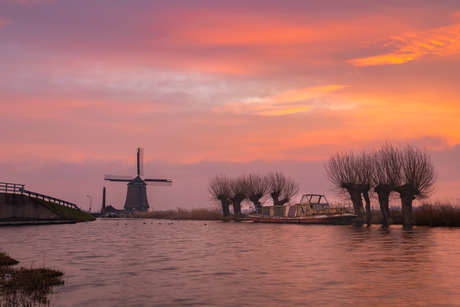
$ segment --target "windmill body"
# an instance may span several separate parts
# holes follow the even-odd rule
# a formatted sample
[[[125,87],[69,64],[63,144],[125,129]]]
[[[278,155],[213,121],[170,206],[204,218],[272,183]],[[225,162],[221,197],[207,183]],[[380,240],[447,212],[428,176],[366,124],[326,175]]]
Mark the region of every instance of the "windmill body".
[[[143,212],[147,212],[150,207],[148,202],[147,195],[147,191],[146,187],[148,184],[161,185],[166,185],[170,186],[173,182],[169,179],[142,179],[141,177],[143,174],[143,149],[138,147],[137,160],[137,176],[134,178],[130,176],[123,176],[105,175],[105,180],[112,181],[124,182],[128,182],[127,187],[127,193],[124,208],[125,213],[133,213],[134,211]]]
[[[127,213],[132,213],[135,211],[143,212],[147,212],[150,207],[148,203],[147,196],[147,191],[146,187],[147,185],[144,180],[143,180],[138,176],[130,181],[129,180],[127,191],[126,199],[124,207],[124,211]]]

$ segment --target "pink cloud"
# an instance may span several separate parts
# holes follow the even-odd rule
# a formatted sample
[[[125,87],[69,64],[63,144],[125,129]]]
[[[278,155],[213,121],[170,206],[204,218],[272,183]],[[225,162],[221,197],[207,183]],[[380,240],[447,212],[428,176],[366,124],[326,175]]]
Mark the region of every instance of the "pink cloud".
[[[441,150],[460,143],[457,73],[460,61],[456,42],[457,20],[449,14],[458,7],[427,1],[418,6],[382,1],[364,8],[340,1],[330,3],[301,1],[283,3],[267,0],[262,3],[252,2],[163,2],[133,1],[129,3],[103,1],[73,2],[59,1],[31,8],[8,1],[6,10],[2,10],[0,64],[0,137],[0,163],[18,166],[30,160],[35,167],[48,168],[50,173],[66,176],[66,185],[72,185],[71,173],[79,173],[78,168],[93,169],[92,175],[115,172],[121,174],[131,165],[135,148],[144,147],[151,161],[177,165],[201,165],[186,176],[175,167],[171,167],[184,182],[200,176],[201,187],[206,183],[206,175],[218,170],[239,172],[249,165],[262,169],[291,168],[286,161],[313,169],[312,176],[321,177],[320,170],[309,161],[323,161],[336,150],[358,150],[380,146],[384,141],[401,142],[410,141],[433,150]],[[405,62],[409,65],[368,65],[365,69],[349,66],[348,59],[361,59],[363,63]],[[45,190],[57,181],[41,184],[39,171],[27,184],[38,184]],[[368,44],[362,49],[362,42],[374,42],[381,38],[394,38],[388,45]],[[88,187],[82,178],[75,190]],[[22,179],[11,170],[6,177]],[[70,193],[63,182],[59,187]],[[106,171],[98,165],[110,165]]]
[[[308,111],[313,107],[306,102],[309,99],[321,97],[326,95],[331,92],[347,87],[342,85],[327,85],[325,86],[321,86],[291,90],[280,93],[270,97],[262,97],[255,100],[253,96],[249,101],[243,102],[234,102],[228,103],[220,107],[215,108],[214,111],[222,113],[229,112],[237,114],[245,113],[254,114],[265,116],[276,116]]]
[[[351,60],[348,62],[355,66],[366,66],[392,64],[403,64],[409,61],[417,60],[427,56],[442,56],[460,53],[460,24],[455,24],[450,26],[434,29],[428,32],[422,32],[410,33],[397,37],[392,37],[389,44],[395,46],[396,51],[388,54],[373,56]]]

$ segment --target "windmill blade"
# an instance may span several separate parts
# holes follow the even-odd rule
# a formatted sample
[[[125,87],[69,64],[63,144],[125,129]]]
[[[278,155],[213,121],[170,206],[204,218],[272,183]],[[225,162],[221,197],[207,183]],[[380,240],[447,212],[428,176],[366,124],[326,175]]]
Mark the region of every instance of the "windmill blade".
[[[143,175],[143,171],[144,149],[142,148],[138,148],[137,159],[137,175],[142,177]]]
[[[106,175],[108,174],[104,175],[104,180],[113,181],[128,182],[134,179],[132,176],[128,176],[112,175]]]
[[[144,181],[147,185],[152,186],[172,186],[172,180],[170,179],[144,179]]]

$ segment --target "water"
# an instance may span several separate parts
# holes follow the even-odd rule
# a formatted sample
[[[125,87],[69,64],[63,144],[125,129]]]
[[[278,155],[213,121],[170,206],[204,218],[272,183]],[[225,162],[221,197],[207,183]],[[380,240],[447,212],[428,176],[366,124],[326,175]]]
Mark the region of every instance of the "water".
[[[309,225],[278,225],[250,223],[225,223],[217,221],[177,221],[142,219],[111,219],[73,225],[55,225],[0,228],[0,247],[20,262],[20,266],[46,266],[64,271],[66,284],[55,289],[60,292],[52,298],[55,306],[258,306],[363,306],[369,304],[383,306],[460,306],[460,229],[417,227],[407,231],[396,225],[384,230],[379,226],[365,227]]]

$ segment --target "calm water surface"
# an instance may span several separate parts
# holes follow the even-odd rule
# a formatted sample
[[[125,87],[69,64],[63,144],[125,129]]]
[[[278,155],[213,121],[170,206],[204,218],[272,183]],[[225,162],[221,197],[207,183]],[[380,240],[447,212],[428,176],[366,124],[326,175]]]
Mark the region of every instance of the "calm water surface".
[[[57,288],[58,293],[53,299],[55,306],[255,306],[263,305],[278,306],[362,306],[370,304],[380,306],[460,306],[460,229],[417,227],[407,231],[396,225],[384,230],[379,226],[365,227],[306,225],[276,225],[245,222],[239,223],[137,219],[111,219],[73,225],[55,225],[0,228],[0,248],[18,260],[21,266],[46,266],[64,271],[66,284]]]

